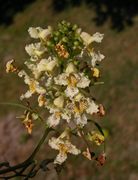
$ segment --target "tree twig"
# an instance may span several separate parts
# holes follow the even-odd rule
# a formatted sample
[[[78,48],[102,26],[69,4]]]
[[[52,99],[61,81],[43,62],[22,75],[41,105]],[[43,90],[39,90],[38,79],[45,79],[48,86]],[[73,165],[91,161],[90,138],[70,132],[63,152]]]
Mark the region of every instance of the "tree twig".
[[[36,161],[34,159],[37,153],[40,149],[40,148],[44,142],[47,136],[52,129],[51,129],[47,127],[46,128],[43,135],[38,144],[32,153],[24,162],[20,163],[19,164],[14,166],[10,166],[10,165],[8,162],[4,162],[0,164],[1,165],[0,169],[1,168],[4,166],[5,167],[1,170],[0,171],[0,175],[3,175],[1,176],[0,177],[0,179],[6,179],[4,180],[10,179],[14,177],[21,176],[26,178],[24,180],[27,178],[28,180],[29,176],[30,178],[32,174],[34,169],[35,169],[36,165]],[[23,174],[25,170],[29,168],[31,165],[32,167],[31,169],[27,175]],[[12,175],[9,175],[9,173],[11,174],[12,172]],[[8,176],[5,175],[8,174]]]

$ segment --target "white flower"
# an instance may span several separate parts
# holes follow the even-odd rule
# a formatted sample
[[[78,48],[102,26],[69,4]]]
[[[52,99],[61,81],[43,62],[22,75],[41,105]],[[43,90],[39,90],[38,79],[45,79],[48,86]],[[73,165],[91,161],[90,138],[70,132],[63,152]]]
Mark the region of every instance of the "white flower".
[[[72,98],[79,93],[79,92],[78,88],[74,87],[70,87],[68,86],[65,91],[66,96]]]
[[[103,38],[104,34],[99,34],[101,33],[97,32],[94,34],[93,33],[92,40],[98,43],[102,43],[101,42]]]
[[[70,122],[71,117],[71,113],[69,113],[68,109],[65,108],[63,109],[56,107],[54,106],[56,105],[47,105],[47,109],[48,108],[50,113],[53,113],[48,117],[47,124],[49,127],[53,127],[57,126],[60,122],[62,120],[67,120],[65,121]]]
[[[63,74],[60,74],[56,77],[54,78],[55,84],[60,85],[65,85],[63,86],[67,85],[67,74],[65,73],[61,73]]]
[[[85,88],[89,86],[90,82],[90,81],[86,76],[85,77],[83,73],[80,73],[80,78],[77,84],[77,87],[81,88]]]
[[[63,73],[54,78],[56,84],[58,85],[62,85],[67,86],[66,91],[65,89],[66,96],[71,98],[78,94],[79,90],[78,88],[85,88],[89,86],[90,82],[90,80],[86,77],[85,77],[83,73],[77,73],[79,74],[75,73],[70,74],[66,73]]]
[[[101,43],[101,42],[103,38],[104,34],[99,34],[101,33],[97,32],[91,36],[91,35],[85,32],[82,32],[80,36],[81,36],[81,37],[84,42],[85,46],[89,46],[91,43],[95,41],[95,42],[100,43]]]
[[[57,126],[60,122],[61,117],[61,113],[57,111],[58,112],[56,112],[49,116],[47,120],[47,124],[49,127],[53,127]]]
[[[85,32],[82,32],[81,35],[80,35],[85,45],[87,46],[92,43],[93,39],[93,37],[89,34]]]
[[[95,102],[89,98],[87,98],[88,106],[86,110],[87,113],[91,115],[95,113],[98,113],[99,109],[98,108],[99,106],[95,104]]]
[[[76,124],[82,126],[82,127],[87,124],[87,119],[86,114],[78,115],[79,114],[75,115],[75,116],[74,120]]]
[[[61,114],[63,113],[56,107],[54,106],[56,105],[51,104],[47,104],[47,110],[48,108],[50,113],[51,113],[48,118],[46,122],[49,127],[55,127],[59,124],[62,117]]]
[[[26,52],[32,57],[34,57],[30,59],[33,61],[37,61],[36,60],[35,58],[40,57],[46,50],[47,49],[43,46],[42,45],[41,43],[35,43],[33,45],[33,43],[25,46],[25,48]]]
[[[48,59],[43,59],[38,63],[37,68],[38,72],[46,71],[50,72],[53,71],[54,68],[57,64],[57,60],[56,59],[52,59],[50,56]]]
[[[35,78],[37,79],[41,76],[42,72],[47,72],[51,73],[55,67],[56,66],[58,65],[57,62],[56,58],[53,58],[53,60],[50,56],[48,59],[41,59],[41,60],[40,62],[36,64],[32,64],[31,62],[27,62],[27,60],[25,63],[27,67],[31,70]]]
[[[40,27],[35,27],[37,28],[33,27],[30,27],[28,30],[29,33],[31,37],[36,39],[41,38],[39,39],[45,40],[51,33],[51,27],[50,26],[46,29],[44,29]]]
[[[78,99],[76,99],[77,96],[74,97],[74,101],[73,99],[72,102],[67,105],[67,107],[72,115],[74,120],[76,124],[82,126],[82,127],[87,124],[87,119],[89,116],[90,114],[91,116],[95,113],[98,113],[99,109],[98,108],[99,106],[95,104],[95,102],[89,98],[85,98],[85,97],[78,94]]]
[[[29,89],[23,96],[22,94],[21,99],[26,98],[28,98],[32,96],[32,94],[36,93],[41,94],[43,94],[47,91],[42,87],[40,86],[38,81],[37,81],[32,78],[31,79],[23,69],[22,71],[21,71],[18,73],[19,77],[23,77],[24,75],[24,79],[25,85],[26,83],[29,87]]]
[[[14,65],[14,59],[11,60],[6,63],[6,71],[7,73],[12,72],[16,72],[17,70],[17,69]]]
[[[36,27],[30,27],[28,30],[29,33],[31,37],[36,39],[40,37],[39,36],[40,31],[42,31],[42,29],[43,28],[39,27],[34,28]]]
[[[81,151],[78,149],[72,144],[71,143],[68,138],[64,137],[62,139],[62,134],[61,137],[55,138],[56,137],[52,137],[49,141],[49,145],[52,149],[59,150],[59,153],[54,161],[54,164],[62,164],[67,158],[67,153],[70,153],[76,155],[80,154]]]
[[[91,59],[91,63],[92,67],[95,67],[97,61],[98,62],[99,62],[103,60],[105,56],[98,51],[98,54],[94,52],[90,52]]]

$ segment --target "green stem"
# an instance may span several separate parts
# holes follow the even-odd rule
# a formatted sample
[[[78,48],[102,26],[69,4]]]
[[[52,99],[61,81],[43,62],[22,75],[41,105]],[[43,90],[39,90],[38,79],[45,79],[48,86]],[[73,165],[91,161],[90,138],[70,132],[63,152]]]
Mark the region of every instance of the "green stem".
[[[38,144],[33,152],[29,158],[29,160],[33,159],[34,158],[36,154],[39,150],[41,146],[44,142],[48,134],[52,129],[47,127],[46,128],[42,138],[40,140]]]
[[[4,174],[6,173],[15,171],[15,170],[23,168],[25,170],[28,166],[34,162],[34,158],[39,150],[40,150],[41,145],[43,144],[48,134],[52,129],[48,128],[47,126],[43,135],[38,144],[31,155],[30,157],[29,155],[29,158],[23,162],[17,165],[10,167],[9,167],[6,169],[0,170],[0,174]],[[22,170],[21,171],[22,173]]]

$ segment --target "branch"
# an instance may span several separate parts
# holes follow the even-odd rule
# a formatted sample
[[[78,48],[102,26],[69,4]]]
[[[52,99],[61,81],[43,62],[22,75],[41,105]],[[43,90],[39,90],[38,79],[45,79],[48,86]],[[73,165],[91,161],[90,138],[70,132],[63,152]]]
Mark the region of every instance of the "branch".
[[[8,162],[5,162],[0,164],[0,168],[5,167],[7,167],[0,170],[0,175],[4,175],[7,174],[12,173],[12,175],[6,176],[0,176],[0,180],[2,178],[6,179],[4,180],[10,179],[14,177],[20,176],[24,176],[25,178],[25,179],[32,176],[34,172],[35,166],[36,168],[37,163],[34,159],[37,153],[40,149],[40,148],[44,142],[48,134],[52,129],[51,129],[47,127],[46,128],[43,135],[38,144],[30,156],[23,162],[19,164],[14,166],[10,166]],[[29,168],[31,165],[32,167],[28,174],[26,175],[23,174],[25,170]]]

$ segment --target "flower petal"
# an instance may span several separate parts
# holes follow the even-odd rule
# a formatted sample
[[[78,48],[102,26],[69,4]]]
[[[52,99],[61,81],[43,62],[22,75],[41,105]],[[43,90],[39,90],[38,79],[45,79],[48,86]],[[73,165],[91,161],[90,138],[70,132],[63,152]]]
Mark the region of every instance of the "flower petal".
[[[48,143],[51,148],[57,150],[59,149],[58,144],[59,143],[57,138],[53,137],[50,139],[49,139]]]
[[[85,114],[81,114],[83,115],[76,115],[74,119],[74,121],[75,121],[77,125],[83,126],[87,124],[87,118]]]
[[[65,91],[66,96],[72,98],[76,95],[77,95],[79,91],[78,88],[74,87],[70,87],[68,86]]]
[[[56,112],[55,114],[52,114],[52,115],[48,117],[47,121],[47,125],[50,127],[54,127],[58,125],[60,121],[60,116],[56,116]]]
[[[61,165],[67,158],[67,154],[62,152],[60,152],[57,156],[55,160],[54,159],[54,164],[60,164]]]
[[[102,34],[98,32],[97,31],[94,35],[93,33],[92,40],[98,43],[102,43],[101,42],[103,38],[104,34]]]

